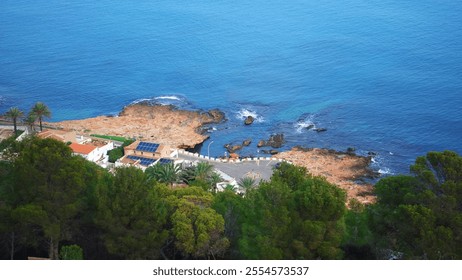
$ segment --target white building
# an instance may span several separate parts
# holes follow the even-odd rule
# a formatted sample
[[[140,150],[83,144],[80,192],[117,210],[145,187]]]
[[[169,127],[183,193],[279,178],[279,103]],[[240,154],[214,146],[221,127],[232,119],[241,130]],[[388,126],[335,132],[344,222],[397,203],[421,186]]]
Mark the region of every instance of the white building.
[[[108,161],[108,157],[107,153],[108,151],[113,149],[114,147],[113,142],[110,141],[104,145],[100,146],[96,146],[91,144],[84,144],[72,143],[68,146],[72,149],[74,155],[79,155],[90,161],[100,164],[106,164]]]

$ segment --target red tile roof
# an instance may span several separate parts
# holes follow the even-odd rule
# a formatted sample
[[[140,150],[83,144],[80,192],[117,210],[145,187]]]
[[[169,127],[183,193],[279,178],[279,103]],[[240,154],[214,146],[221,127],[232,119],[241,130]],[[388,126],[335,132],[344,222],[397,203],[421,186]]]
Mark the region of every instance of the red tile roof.
[[[80,154],[84,154],[86,155],[90,153],[97,148],[96,146],[87,144],[86,145],[74,143],[72,143],[68,146],[74,151],[72,152]]]

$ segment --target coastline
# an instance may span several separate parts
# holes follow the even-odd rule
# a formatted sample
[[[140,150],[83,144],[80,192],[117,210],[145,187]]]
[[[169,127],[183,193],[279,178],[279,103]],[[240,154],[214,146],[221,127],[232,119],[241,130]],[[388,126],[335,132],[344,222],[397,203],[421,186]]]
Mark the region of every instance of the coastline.
[[[177,148],[193,150],[202,145],[204,141],[208,139],[210,135],[204,134],[204,125],[223,122],[225,118],[224,114],[216,109],[208,111],[198,111],[178,109],[170,105],[155,105],[139,103],[126,106],[116,117],[101,116],[85,119],[64,121],[46,124],[63,129],[75,131],[79,134],[85,135],[92,134],[100,134],[126,137],[155,142]],[[355,198],[362,203],[373,203],[375,199],[372,193],[372,184],[365,182],[364,178],[374,178],[377,174],[370,169],[371,157],[367,157],[331,150],[316,148],[293,147],[291,150],[280,152],[273,157],[287,160],[297,165],[305,167],[312,175],[325,177],[327,181],[336,185],[346,191],[348,199]]]
[[[364,204],[375,203],[375,197],[372,192],[373,188],[372,184],[366,182],[365,178],[374,178],[378,174],[370,169],[371,157],[358,156],[354,154],[325,149],[315,148],[309,148],[293,147],[290,151],[282,152],[274,156],[274,157],[291,161],[295,165],[301,166],[306,168],[308,172],[315,176],[320,176],[325,177],[327,181],[338,186],[347,192],[347,202],[353,198]]]
[[[194,149],[197,145],[201,145],[209,136],[202,133],[202,126],[212,123],[218,123],[224,120],[224,114],[217,110],[211,110],[207,112],[197,111],[191,111],[176,109],[174,106],[135,104],[126,106],[116,117],[102,116],[78,120],[73,120],[50,123],[46,124],[62,129],[75,131],[79,134],[101,134],[126,137],[155,142],[183,149]]]

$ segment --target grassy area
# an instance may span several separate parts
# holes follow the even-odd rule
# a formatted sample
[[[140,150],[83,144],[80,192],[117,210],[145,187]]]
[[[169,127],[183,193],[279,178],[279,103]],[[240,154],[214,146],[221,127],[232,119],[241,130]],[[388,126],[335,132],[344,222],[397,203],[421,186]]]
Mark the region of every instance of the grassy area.
[[[90,134],[90,136],[100,138],[106,139],[114,141],[124,142],[128,140],[130,139],[123,138],[125,137],[115,136],[102,135],[94,134]]]

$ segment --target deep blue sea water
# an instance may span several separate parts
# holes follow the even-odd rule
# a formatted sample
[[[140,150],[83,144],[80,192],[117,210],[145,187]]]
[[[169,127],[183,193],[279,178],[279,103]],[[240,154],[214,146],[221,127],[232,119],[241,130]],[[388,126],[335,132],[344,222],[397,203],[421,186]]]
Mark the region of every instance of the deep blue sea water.
[[[242,153],[257,155],[256,142],[274,133],[284,133],[287,141],[285,149],[298,145],[339,149],[355,147],[359,153],[377,152],[375,168],[384,172],[405,173],[416,157],[432,150],[452,149],[462,154],[462,2],[451,0],[293,0],[289,1],[261,0],[207,0],[0,0],[0,113],[15,105],[27,111],[36,101],[44,101],[52,111],[54,121],[118,113],[123,106],[140,99],[154,99],[160,102],[172,101],[181,107],[200,109],[220,108],[227,114],[228,122],[215,126],[202,152],[206,154],[209,146],[211,155],[223,155],[223,144],[252,138],[255,142]],[[242,123],[242,116],[250,113],[257,115],[257,122],[247,128]],[[319,133],[303,128],[312,123],[317,127],[327,128],[327,132]],[[179,100],[158,97],[174,97]]]

